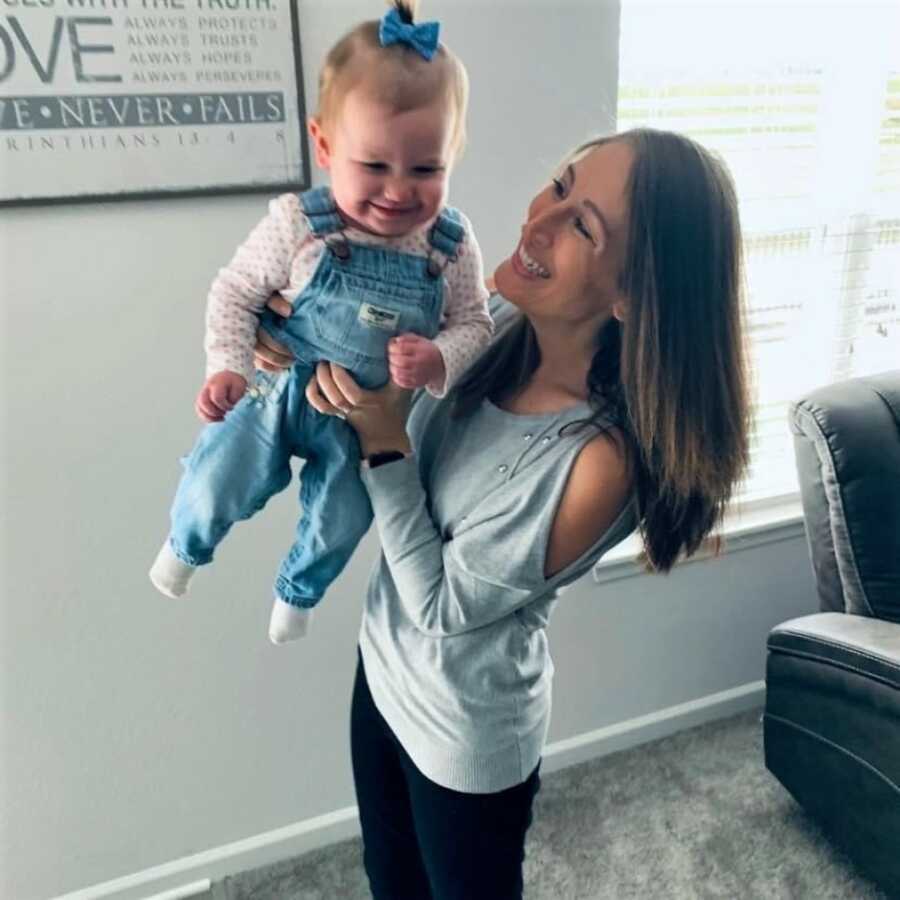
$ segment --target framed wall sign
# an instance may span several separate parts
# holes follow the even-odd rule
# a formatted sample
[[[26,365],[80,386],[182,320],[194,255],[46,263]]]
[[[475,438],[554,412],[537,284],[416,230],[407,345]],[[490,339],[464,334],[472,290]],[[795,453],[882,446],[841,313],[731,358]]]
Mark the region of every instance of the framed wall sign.
[[[4,0],[0,22],[0,205],[299,189],[310,185],[297,10],[293,0]]]

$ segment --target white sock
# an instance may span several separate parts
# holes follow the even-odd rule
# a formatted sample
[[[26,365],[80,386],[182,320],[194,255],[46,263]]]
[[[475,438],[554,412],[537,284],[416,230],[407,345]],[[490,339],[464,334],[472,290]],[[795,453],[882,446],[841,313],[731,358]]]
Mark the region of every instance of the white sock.
[[[189,580],[197,568],[184,562],[176,556],[167,539],[157,556],[149,572],[150,580],[159,591],[170,598],[179,598],[187,592]]]
[[[312,615],[313,609],[305,609],[288,603],[280,598],[276,598],[272,610],[269,627],[269,637],[273,644],[281,644],[296,640],[306,635]]]

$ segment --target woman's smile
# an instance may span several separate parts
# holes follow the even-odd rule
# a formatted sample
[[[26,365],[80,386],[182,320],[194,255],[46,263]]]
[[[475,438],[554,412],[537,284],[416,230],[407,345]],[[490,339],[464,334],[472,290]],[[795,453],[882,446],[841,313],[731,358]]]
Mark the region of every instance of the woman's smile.
[[[520,276],[531,280],[539,278],[544,279],[550,278],[550,274],[548,270],[541,265],[528,254],[521,242],[511,257],[511,262],[514,269]]]

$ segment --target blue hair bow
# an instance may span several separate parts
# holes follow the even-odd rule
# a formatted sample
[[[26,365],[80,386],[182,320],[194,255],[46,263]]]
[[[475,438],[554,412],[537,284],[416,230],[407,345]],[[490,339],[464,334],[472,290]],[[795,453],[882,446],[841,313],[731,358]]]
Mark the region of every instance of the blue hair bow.
[[[388,46],[395,43],[405,43],[422,55],[426,60],[430,61],[437,50],[440,25],[436,22],[429,22],[419,25],[409,24],[403,21],[395,7],[389,10],[381,20],[379,31],[379,39],[382,46]]]

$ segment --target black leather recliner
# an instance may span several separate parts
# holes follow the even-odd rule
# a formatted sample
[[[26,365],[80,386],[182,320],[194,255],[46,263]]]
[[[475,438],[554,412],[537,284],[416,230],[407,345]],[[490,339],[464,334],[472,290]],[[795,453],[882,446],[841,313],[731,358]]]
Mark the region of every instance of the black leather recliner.
[[[764,740],[766,765],[823,830],[854,859],[862,870],[892,896],[900,896],[900,371],[844,381],[817,390],[791,406],[789,418],[794,441],[806,530],[822,612],[790,620],[774,628],[768,638]]]

